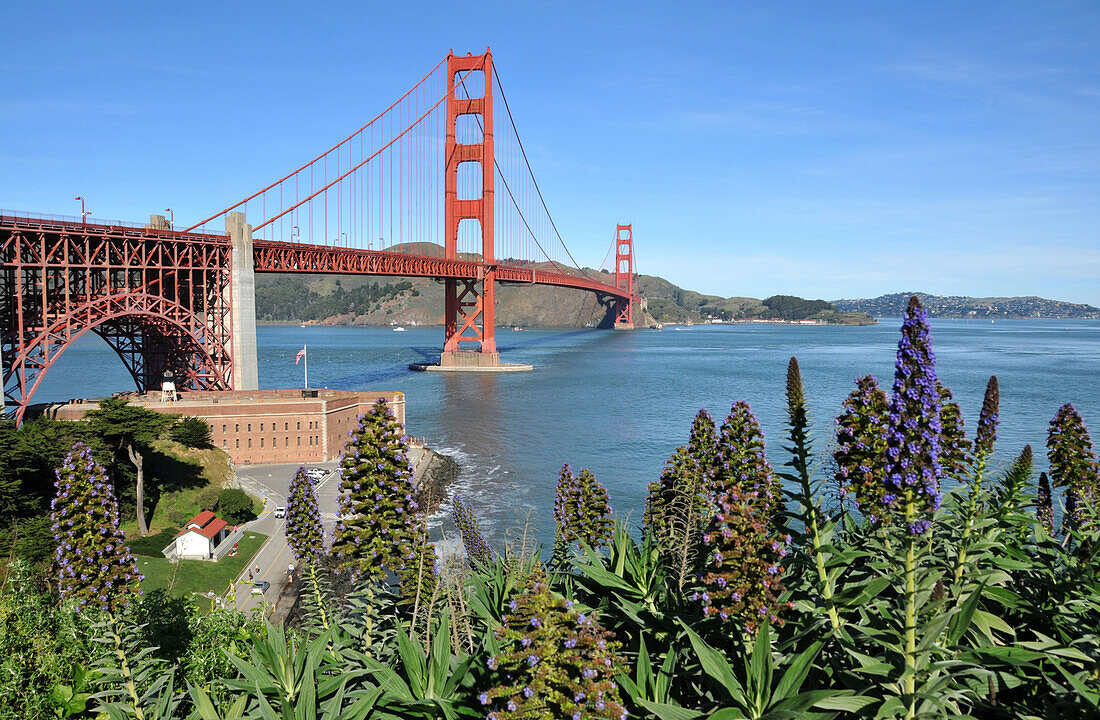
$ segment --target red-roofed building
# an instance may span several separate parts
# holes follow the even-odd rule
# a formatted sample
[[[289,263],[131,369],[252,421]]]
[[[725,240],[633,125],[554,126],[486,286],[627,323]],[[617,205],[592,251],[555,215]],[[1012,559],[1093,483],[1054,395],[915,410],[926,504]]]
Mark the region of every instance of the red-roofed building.
[[[218,518],[212,511],[202,511],[186,524],[175,537],[174,544],[174,556],[179,559],[190,559],[209,560],[216,559],[215,550],[229,535],[231,531],[225,520]]]

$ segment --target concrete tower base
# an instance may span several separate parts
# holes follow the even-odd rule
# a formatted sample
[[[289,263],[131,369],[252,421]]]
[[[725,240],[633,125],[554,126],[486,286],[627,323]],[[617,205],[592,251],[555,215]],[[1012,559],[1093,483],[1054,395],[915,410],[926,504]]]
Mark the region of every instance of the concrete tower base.
[[[474,351],[459,351],[457,352],[443,352],[439,363],[414,363],[409,366],[411,370],[431,372],[470,373],[492,373],[529,371],[533,369],[532,365],[515,363],[500,363],[499,353],[485,353]]]

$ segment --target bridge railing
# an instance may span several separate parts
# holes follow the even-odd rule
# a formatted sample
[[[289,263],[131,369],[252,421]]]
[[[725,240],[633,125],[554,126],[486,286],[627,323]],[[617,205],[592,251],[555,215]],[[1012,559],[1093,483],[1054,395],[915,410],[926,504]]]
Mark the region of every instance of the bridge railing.
[[[100,230],[134,230],[179,237],[228,238],[225,233],[200,232],[189,232],[168,228],[154,228],[148,223],[98,218],[83,219],[78,216],[30,212],[0,208],[0,224],[17,224],[51,228],[66,227],[64,228],[84,227]]]
[[[9,209],[0,209],[0,220],[7,221],[13,220],[26,224],[65,225],[86,225],[108,227],[123,227],[140,229],[148,225],[137,223],[96,217],[89,215],[89,219],[83,219],[79,216],[29,212]]]

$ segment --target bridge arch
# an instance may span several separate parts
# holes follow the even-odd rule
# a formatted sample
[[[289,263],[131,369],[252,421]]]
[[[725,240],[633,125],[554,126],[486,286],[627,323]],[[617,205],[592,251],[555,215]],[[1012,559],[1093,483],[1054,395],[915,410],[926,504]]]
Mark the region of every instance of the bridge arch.
[[[175,373],[177,387],[198,390],[230,387],[231,361],[214,328],[180,304],[161,296],[144,292],[128,292],[96,297],[85,302],[70,304],[65,312],[51,316],[51,322],[28,342],[22,345],[5,366],[4,381],[5,397],[13,403],[16,422],[20,422],[47,372],[76,340],[88,332],[97,334],[119,355],[139,390],[155,389],[168,368]]]

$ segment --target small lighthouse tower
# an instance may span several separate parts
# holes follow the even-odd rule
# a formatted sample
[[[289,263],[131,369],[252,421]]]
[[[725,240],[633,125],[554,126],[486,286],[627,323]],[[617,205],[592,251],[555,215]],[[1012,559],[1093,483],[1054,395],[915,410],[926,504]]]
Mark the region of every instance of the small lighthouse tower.
[[[161,401],[167,403],[176,401],[177,396],[176,387],[174,381],[174,373],[171,369],[165,371],[162,380],[162,386]]]

